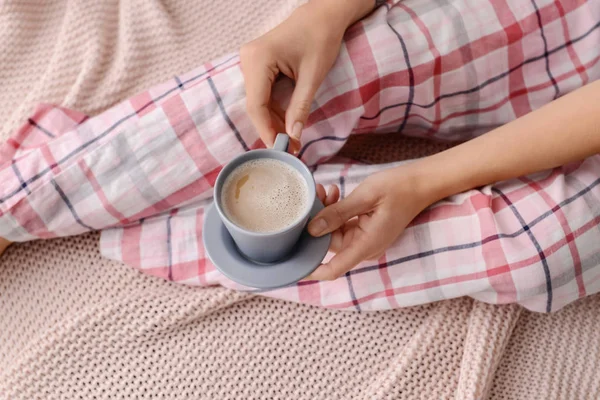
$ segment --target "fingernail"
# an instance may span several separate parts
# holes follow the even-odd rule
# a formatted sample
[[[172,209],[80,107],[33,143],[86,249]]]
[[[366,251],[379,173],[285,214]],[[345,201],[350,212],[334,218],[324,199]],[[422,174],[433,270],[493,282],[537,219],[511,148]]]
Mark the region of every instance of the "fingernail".
[[[292,130],[290,134],[293,137],[298,140],[300,140],[301,133],[303,128],[303,123],[299,121],[295,122],[292,128]]]
[[[309,225],[309,233],[314,236],[317,236],[321,234],[327,229],[328,225],[326,220],[322,218],[312,221]]]

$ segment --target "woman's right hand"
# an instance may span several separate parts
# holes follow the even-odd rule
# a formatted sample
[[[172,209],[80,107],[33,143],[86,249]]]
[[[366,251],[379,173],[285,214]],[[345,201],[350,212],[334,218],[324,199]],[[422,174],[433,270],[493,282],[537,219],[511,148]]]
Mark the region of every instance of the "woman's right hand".
[[[294,139],[298,141],[309,114],[311,105],[317,90],[337,58],[345,30],[353,23],[369,12],[373,6],[373,0],[319,0],[310,2],[295,10],[289,18],[269,32],[253,41],[246,44],[240,50],[241,66],[245,81],[247,101],[247,111],[261,138],[268,147],[272,146],[277,133],[285,131]],[[295,81],[295,87],[288,107],[285,112],[271,101],[272,86],[280,73]]]

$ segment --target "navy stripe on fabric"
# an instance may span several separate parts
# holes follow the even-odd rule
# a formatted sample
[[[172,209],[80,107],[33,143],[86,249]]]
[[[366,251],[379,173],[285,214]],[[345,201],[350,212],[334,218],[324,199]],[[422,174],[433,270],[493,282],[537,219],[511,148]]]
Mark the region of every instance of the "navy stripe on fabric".
[[[183,90],[183,84],[179,77],[178,76],[174,76],[174,78],[179,89]]]
[[[507,71],[485,81],[479,85],[472,88],[441,95],[434,99],[431,103],[425,104],[411,103],[412,106],[425,109],[433,107],[441,100],[461,95],[470,94],[480,90],[485,87],[504,78],[519,69],[526,65],[543,59],[576,43],[584,39],[600,27],[600,21],[579,37],[572,39],[561,45],[538,56],[530,58],[515,66]],[[364,120],[372,120],[377,118],[384,112],[394,108],[408,105],[408,102],[401,102],[384,107],[372,116],[365,116],[359,117]]]
[[[535,1],[536,0],[530,0],[535,10],[537,18],[538,25],[540,30],[540,34],[543,42],[544,50],[545,65],[546,71],[548,76],[551,81],[555,91],[554,100],[559,96],[559,90],[558,85],[556,80],[552,74],[550,69],[550,65],[547,40],[544,31],[544,26],[542,22],[541,15],[540,11]]]
[[[328,140],[331,141],[344,141],[348,140],[349,136],[342,137],[330,136],[326,136],[316,139],[312,140],[306,143],[304,146],[300,151],[298,155],[298,158],[302,158],[303,155],[309,147],[315,143]]]
[[[80,225],[89,230],[94,231],[95,229],[88,225],[83,222],[78,215],[70,201],[64,192],[60,187],[57,182],[53,179],[51,179],[51,183],[60,196],[63,201],[67,206],[76,222]]]
[[[22,187],[26,190],[27,194],[31,194],[31,192],[27,186],[18,168],[14,159],[13,158],[11,165],[14,172],[18,179],[21,184],[21,188]]]
[[[219,108],[223,117],[235,135],[237,139],[245,151],[249,151],[249,148],[243,139],[240,133],[235,125],[230,118],[226,111],[219,93],[211,77],[210,76],[206,79],[212,91],[214,96],[217,101]]]
[[[413,104],[415,93],[415,81],[414,72],[411,65],[408,50],[404,41],[404,40],[397,30],[392,26],[390,22],[387,22],[388,25],[393,32],[394,32],[398,39],[402,48],[404,58],[406,67],[409,77],[409,91],[407,104],[405,108],[404,117],[400,126],[397,131],[397,133],[402,133],[407,124],[411,109]]]
[[[547,301],[546,308],[546,312],[551,312],[552,306],[552,299],[553,295],[552,290],[552,283],[548,263],[544,252],[541,246],[535,237],[529,225],[527,225],[524,219],[510,199],[501,191],[492,187],[492,191],[500,195],[509,207],[523,228],[523,230],[527,232],[528,236],[537,250],[542,265],[546,281]]]
[[[107,135],[127,120],[141,112],[151,105],[178,89],[178,87],[175,87],[168,90],[154,99],[148,102],[137,110],[132,113],[127,115],[116,122],[112,125],[104,132],[78,147],[58,161],[56,165],[60,165],[80,152]],[[226,64],[238,56],[235,55],[205,71],[193,77],[188,79],[182,83],[184,85],[200,78],[221,66]],[[52,170],[53,166],[52,166],[41,171],[27,180],[26,183],[31,184]],[[23,189],[19,187],[12,192],[0,199],[0,204],[16,195]]]
[[[51,138],[55,138],[56,136],[52,133],[37,123],[37,122],[30,118],[28,118],[28,123],[42,132]]]
[[[357,311],[360,312],[361,308],[356,296],[353,286],[352,281],[351,274],[347,273],[343,276],[345,276],[349,289],[349,291],[351,298],[353,304]]]

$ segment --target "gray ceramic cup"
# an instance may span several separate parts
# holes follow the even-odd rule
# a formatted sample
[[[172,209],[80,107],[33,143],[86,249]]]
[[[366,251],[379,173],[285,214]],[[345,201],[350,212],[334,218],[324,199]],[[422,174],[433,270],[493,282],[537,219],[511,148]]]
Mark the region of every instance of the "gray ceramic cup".
[[[270,264],[284,259],[291,251],[305,228],[308,221],[310,212],[316,199],[316,188],[314,179],[311,173],[304,163],[287,152],[289,137],[285,134],[278,134],[273,149],[260,149],[247,152],[235,158],[224,167],[218,176],[214,188],[215,205],[221,219],[229,232],[242,255],[254,262]],[[301,218],[291,225],[279,231],[265,233],[249,231],[233,223],[224,213],[222,205],[222,187],[229,174],[242,164],[248,161],[266,158],[275,159],[285,163],[297,170],[306,181],[308,190],[308,198],[314,201],[309,201]]]

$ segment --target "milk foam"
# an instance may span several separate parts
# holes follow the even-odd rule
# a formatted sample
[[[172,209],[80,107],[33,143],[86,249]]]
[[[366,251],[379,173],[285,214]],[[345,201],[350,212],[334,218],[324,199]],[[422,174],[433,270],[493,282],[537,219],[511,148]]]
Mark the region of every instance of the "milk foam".
[[[224,183],[221,194],[221,202],[224,211],[228,218],[237,225],[248,230],[261,233],[279,231],[293,224],[306,212],[309,204],[307,183],[303,177],[296,169],[281,161],[274,159],[265,158],[246,162],[237,167],[227,178]]]

